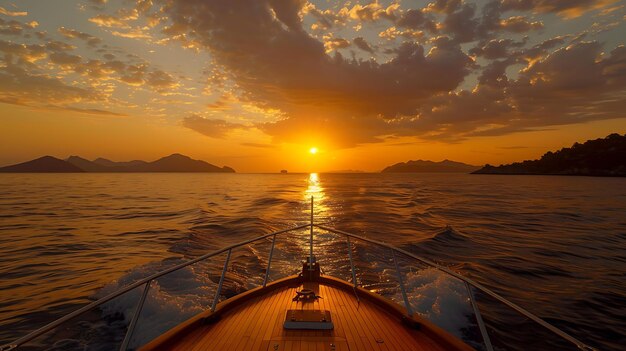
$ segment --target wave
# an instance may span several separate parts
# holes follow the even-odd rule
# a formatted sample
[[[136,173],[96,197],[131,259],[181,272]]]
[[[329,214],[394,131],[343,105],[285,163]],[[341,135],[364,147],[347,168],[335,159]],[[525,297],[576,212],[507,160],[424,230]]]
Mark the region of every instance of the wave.
[[[406,288],[407,296],[412,307],[420,316],[460,338],[464,337],[467,329],[470,325],[469,317],[473,315],[468,293],[466,286],[463,282],[453,277],[434,268],[426,268],[413,272],[409,273],[405,276],[404,281]],[[393,297],[395,301],[402,301],[401,296],[397,295]]]
[[[207,265],[192,265],[152,281],[135,330],[130,345],[131,349],[143,345],[173,327],[193,316],[204,311],[209,307],[215,292],[215,282],[202,270]],[[143,291],[143,285],[101,306],[103,319],[110,319],[116,316],[121,316],[126,326],[133,317],[140,297]],[[177,260],[170,260],[166,263],[151,263],[134,269],[119,279],[107,285],[96,293],[95,298],[100,298],[119,289],[167,267],[183,261]]]

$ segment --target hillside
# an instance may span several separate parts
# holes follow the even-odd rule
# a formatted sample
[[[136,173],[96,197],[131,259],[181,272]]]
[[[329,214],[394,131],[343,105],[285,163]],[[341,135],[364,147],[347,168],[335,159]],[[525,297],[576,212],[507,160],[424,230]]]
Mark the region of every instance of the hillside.
[[[575,143],[571,148],[564,148],[555,152],[547,152],[538,160],[529,160],[505,165],[495,166],[487,165],[473,174],[528,174],[605,176],[626,176],[626,135],[612,134],[604,138],[589,140],[583,144]]]
[[[85,171],[68,162],[51,156],[43,156],[43,157],[22,163],[21,163],[0,168],[0,172],[10,173],[8,172],[19,173],[42,173],[46,172],[55,173],[62,173],[83,172]]]
[[[481,167],[458,162],[452,161],[446,159],[440,162],[436,162],[424,160],[410,161],[403,163],[397,163],[382,170],[382,173],[426,173],[428,172],[439,173],[443,172],[448,173],[469,173],[475,171]]]
[[[236,171],[228,166],[220,167],[201,160],[194,160],[187,156],[179,154],[173,154],[151,162],[142,161],[138,160],[126,162],[116,162],[101,158],[91,161],[78,156],[71,156],[66,160],[62,160],[49,156],[47,156],[30,161],[0,168],[0,172],[204,172],[233,173]]]

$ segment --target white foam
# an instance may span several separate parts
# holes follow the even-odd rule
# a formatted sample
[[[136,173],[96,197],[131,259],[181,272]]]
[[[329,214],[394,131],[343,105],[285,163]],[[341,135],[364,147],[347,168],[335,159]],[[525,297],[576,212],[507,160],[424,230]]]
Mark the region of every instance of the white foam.
[[[473,312],[465,284],[461,281],[449,275],[434,268],[425,268],[406,274],[404,278],[404,282],[407,292],[407,296],[414,311],[423,317],[456,336],[463,337],[463,329],[468,327],[470,322],[468,318]],[[399,291],[393,299],[397,301],[403,301]]]
[[[214,296],[215,284],[207,278],[207,274],[201,274],[195,270],[193,266],[189,266],[160,278],[152,283],[131,341],[131,347],[138,347],[145,344],[159,335],[189,318],[207,309]],[[140,287],[103,305],[102,309],[104,317],[122,314],[128,326],[133,315],[143,289]],[[156,263],[136,268],[115,282],[109,284],[97,293],[97,297],[101,297],[163,268],[160,264]]]

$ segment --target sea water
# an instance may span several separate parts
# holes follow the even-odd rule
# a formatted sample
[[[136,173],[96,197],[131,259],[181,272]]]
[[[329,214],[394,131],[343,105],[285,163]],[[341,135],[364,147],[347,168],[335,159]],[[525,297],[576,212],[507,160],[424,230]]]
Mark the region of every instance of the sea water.
[[[626,178],[436,174],[91,174],[0,174],[0,345],[15,339],[114,290],[177,263],[262,234],[308,222],[311,195],[315,200],[315,221],[396,246],[446,266],[482,284],[591,345],[606,350],[619,350],[626,342],[624,323],[626,303]],[[139,346],[175,324],[211,306],[225,255],[214,259],[191,266],[152,284],[132,342]],[[399,256],[403,278],[413,310],[463,339],[478,339],[465,284],[438,271]],[[119,344],[141,293],[140,288],[83,317],[58,338],[55,349],[107,349],[105,339]],[[370,244],[354,241],[353,249],[359,284],[403,304],[390,253],[378,250]],[[267,239],[234,251],[220,300],[262,284],[270,243]],[[538,329],[474,290],[492,338],[504,348],[514,349],[513,342],[557,338],[548,332],[539,337]],[[319,231],[315,235],[317,257],[326,273],[351,280],[346,238]],[[297,272],[302,259],[308,254],[307,231],[279,238],[269,280]],[[549,342],[544,349],[555,348]]]

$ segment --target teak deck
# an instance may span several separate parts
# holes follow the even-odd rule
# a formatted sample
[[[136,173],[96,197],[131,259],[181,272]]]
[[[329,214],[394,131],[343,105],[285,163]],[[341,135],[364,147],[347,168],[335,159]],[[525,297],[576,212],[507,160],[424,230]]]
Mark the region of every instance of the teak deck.
[[[293,277],[231,299],[222,303],[222,310],[196,317],[146,345],[142,350],[190,350],[279,351],[346,351],[385,350],[389,351],[474,350],[468,345],[425,321],[403,318],[401,308],[365,290],[357,288],[356,292],[347,282],[331,278],[321,278],[319,284],[319,300],[312,302],[292,301],[302,283],[301,277]],[[331,311],[335,330],[287,330],[282,327],[288,309],[314,309]]]

